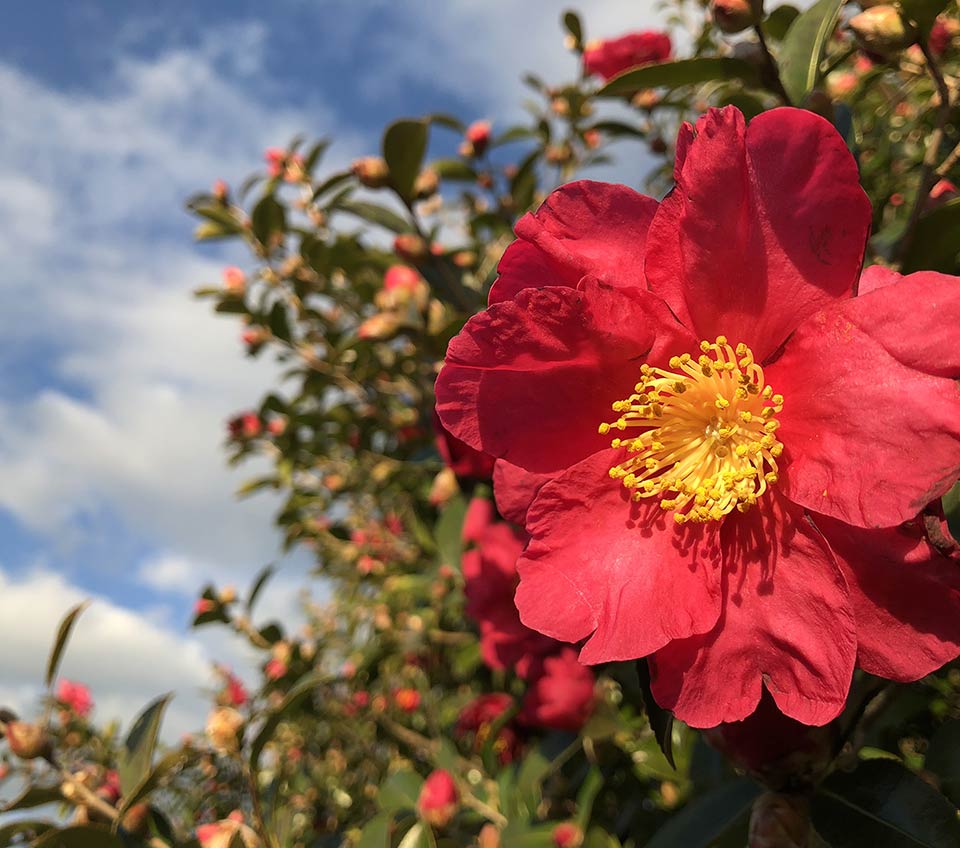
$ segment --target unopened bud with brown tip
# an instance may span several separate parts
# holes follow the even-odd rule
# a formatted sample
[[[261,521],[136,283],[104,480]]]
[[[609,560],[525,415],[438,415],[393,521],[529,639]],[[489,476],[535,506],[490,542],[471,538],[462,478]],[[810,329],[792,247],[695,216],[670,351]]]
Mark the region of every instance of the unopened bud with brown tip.
[[[425,199],[435,195],[439,187],[440,181],[439,176],[436,171],[431,168],[427,168],[420,172],[415,181],[414,186],[414,194],[417,199]]]
[[[141,802],[130,807],[123,816],[121,820],[121,827],[130,834],[137,836],[145,836],[149,830],[150,810],[149,803]]]
[[[217,753],[228,754],[238,752],[240,743],[240,737],[245,721],[242,715],[235,709],[231,707],[219,707],[211,712],[208,717],[205,731],[208,741]]]
[[[848,25],[860,44],[870,52],[885,55],[894,54],[908,47],[916,41],[917,35],[916,29],[905,21],[895,6],[889,5],[880,5],[865,10],[851,19]]]
[[[739,33],[758,23],[763,10],[750,0],[710,0],[710,10],[713,22],[722,33],[729,34]]]
[[[389,166],[383,157],[369,156],[354,161],[351,170],[361,184],[369,188],[381,188],[387,186],[390,180]]]
[[[43,757],[48,758],[52,752],[52,743],[44,728],[37,724],[19,721],[13,721],[6,724],[6,738],[11,752],[21,759],[26,760],[31,760]]]
[[[401,258],[409,262],[417,263],[422,262],[428,257],[430,252],[427,244],[424,239],[415,234],[409,233],[404,233],[397,236],[394,241],[394,251]]]

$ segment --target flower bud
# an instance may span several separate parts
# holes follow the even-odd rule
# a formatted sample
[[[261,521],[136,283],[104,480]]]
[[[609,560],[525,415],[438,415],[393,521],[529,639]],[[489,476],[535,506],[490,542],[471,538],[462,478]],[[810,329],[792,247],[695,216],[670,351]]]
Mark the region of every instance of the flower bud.
[[[759,19],[759,11],[751,0],[711,0],[710,9],[713,21],[719,30],[726,34],[733,34],[741,32],[757,23]]]
[[[246,282],[246,275],[241,269],[235,266],[229,266],[223,269],[222,275],[224,288],[229,293],[240,296],[244,293]]]
[[[459,795],[452,776],[447,770],[439,769],[432,772],[425,781],[420,793],[417,803],[417,810],[420,816],[433,827],[442,828],[446,827],[456,814],[458,807]]]
[[[848,24],[861,45],[869,51],[883,55],[894,54],[916,42],[917,34],[915,28],[905,22],[896,7],[889,5],[880,5],[865,10],[851,19]]]
[[[31,760],[43,757],[49,757],[52,751],[52,743],[44,728],[37,724],[19,721],[13,721],[6,724],[6,737],[11,752],[22,760]]]
[[[429,248],[425,241],[420,236],[409,233],[397,235],[394,241],[394,251],[398,256],[406,261],[416,263],[424,261],[429,255]]]
[[[753,803],[749,828],[749,848],[805,848],[809,845],[811,826],[808,800],[800,795],[789,795],[767,792],[757,798]]]
[[[483,120],[472,123],[467,129],[465,135],[465,155],[472,156],[482,156],[489,145],[491,138],[491,122]]]
[[[390,180],[389,166],[383,158],[374,156],[368,156],[354,161],[351,170],[361,184],[369,188],[381,188],[387,186]]]
[[[244,724],[244,718],[237,710],[231,707],[220,707],[213,710],[208,717],[205,732],[208,740],[216,752],[224,754],[236,753],[239,749],[240,738]]]
[[[419,708],[421,701],[420,693],[416,689],[408,688],[404,688],[394,691],[394,702],[398,709],[410,713],[414,712]]]
[[[449,468],[445,468],[436,475],[433,481],[429,495],[429,500],[432,505],[437,506],[445,503],[459,491],[459,487],[455,473]]]
[[[480,830],[480,834],[477,838],[477,844],[478,848],[500,848],[500,832],[496,826],[487,822]]]
[[[237,592],[234,586],[228,586],[219,591],[219,599],[221,604],[225,605],[233,603],[237,600]],[[258,431],[259,429],[259,418],[258,420]]]
[[[395,314],[388,312],[374,314],[362,322],[358,328],[357,333],[358,337],[363,340],[382,340],[393,336],[399,328],[400,320]]]
[[[430,168],[425,168],[417,177],[414,183],[414,194],[417,199],[425,199],[430,197],[436,193],[439,187],[440,181],[439,176],[436,171]]]
[[[564,822],[559,824],[554,828],[552,836],[555,848],[578,848],[582,845],[584,836],[580,827],[575,822]]]
[[[126,812],[121,820],[121,827],[130,834],[137,836],[145,836],[148,831],[151,810],[149,804],[144,802],[140,802],[130,807]]]
[[[196,828],[196,837],[202,848],[234,848],[234,846],[245,848],[262,848],[262,842],[253,830],[244,823],[243,814],[239,811],[234,811],[226,819],[210,824],[201,825]]]

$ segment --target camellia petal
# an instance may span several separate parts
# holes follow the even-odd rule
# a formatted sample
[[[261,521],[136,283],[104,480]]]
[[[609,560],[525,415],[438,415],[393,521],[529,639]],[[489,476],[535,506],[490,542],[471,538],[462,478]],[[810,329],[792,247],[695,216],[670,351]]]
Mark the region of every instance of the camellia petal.
[[[589,275],[615,286],[646,289],[643,267],[647,231],[657,209],[657,201],[622,185],[583,180],[570,183],[553,192],[534,213],[529,213],[518,221],[515,228],[518,239],[505,251],[498,268],[499,276],[489,295],[489,304],[511,299],[523,288],[558,285],[575,287],[584,276]]]
[[[871,674],[898,681],[914,681],[934,671],[960,655],[960,563],[943,556],[929,545],[918,522],[891,529],[864,530],[824,516],[815,516],[815,521],[837,556],[846,578],[856,621],[858,644],[858,665]]]
[[[657,702],[694,727],[708,727],[743,719],[755,711],[765,685],[784,714],[805,724],[822,725],[836,717],[843,708],[852,676],[856,654],[856,632],[847,586],[824,540],[796,506],[771,493],[765,510],[755,509],[727,520],[721,531],[724,553],[723,610],[715,628],[710,633],[671,643],[651,658],[652,690]]]
[[[794,502],[861,527],[890,527],[912,518],[928,503],[947,491],[960,473],[960,392],[955,379],[960,376],[960,350],[952,338],[960,321],[960,283],[942,275],[924,272],[825,310],[804,323],[791,338],[782,357],[766,369],[769,378],[786,397],[777,437],[784,445],[782,490]]]
[[[494,467],[493,483],[497,508],[503,518],[521,526],[525,526],[526,514],[540,488],[557,475],[530,472],[505,460],[497,460]]]
[[[556,639],[572,642],[591,637],[581,652],[581,661],[589,664],[642,657],[673,640],[710,630],[718,618],[720,601],[719,550],[709,530],[701,526],[677,530],[671,518],[656,505],[632,504],[625,489],[609,479],[608,470],[622,452],[607,449],[582,461],[542,488],[527,515],[527,526],[532,538],[517,566],[521,581],[515,599],[524,624]]]
[[[856,164],[839,134],[827,121],[803,109],[775,109],[755,117],[747,128],[741,112],[731,107],[708,112],[696,125],[696,138],[689,143],[689,129],[681,133],[683,158],[674,191],[662,202],[648,235],[646,273],[651,289],[663,297],[681,320],[705,339],[721,334],[750,346],[761,363],[777,349],[799,322],[831,301],[851,296],[859,272],[871,219],[871,205],[860,186]]]
[[[536,472],[549,472],[564,468],[595,451],[602,444],[597,435],[598,424],[610,416],[610,404],[637,381],[639,360],[663,361],[695,344],[690,335],[675,321],[663,303],[647,292],[617,289],[596,280],[584,280],[579,289],[556,287],[522,290],[514,300],[498,303],[470,319],[461,334],[450,343],[445,364],[437,380],[437,409],[445,426],[468,445]]]

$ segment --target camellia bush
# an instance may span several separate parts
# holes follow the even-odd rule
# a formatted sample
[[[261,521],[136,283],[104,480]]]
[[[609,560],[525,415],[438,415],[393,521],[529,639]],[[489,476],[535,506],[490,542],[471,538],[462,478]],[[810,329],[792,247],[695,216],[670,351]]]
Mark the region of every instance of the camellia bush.
[[[266,167],[236,189],[221,182],[189,201],[198,239],[242,241],[251,259],[198,293],[236,327],[246,354],[283,363],[277,389],[228,420],[228,460],[269,469],[240,492],[279,492],[281,544],[316,556],[317,590],[302,631],[258,616],[256,602],[273,571],[265,568],[248,592],[208,585],[194,607],[195,627],[227,627],[262,655],[255,691],[222,666],[204,731],[171,749],[158,744],[166,695],[125,725],[93,726],[89,690],[57,673],[82,608],[69,611],[53,643],[41,715],[2,714],[5,784],[14,790],[0,844],[233,848],[550,848],[957,848],[960,844],[960,507],[960,195],[960,17],[955,1],[761,6],[757,0],[668,5],[664,31],[597,34],[573,11],[563,15],[564,41],[580,71],[569,81],[524,77],[529,120],[511,127],[445,113],[398,119],[386,126],[380,150],[358,151],[348,171],[324,168],[325,140],[266,150]],[[645,149],[655,164],[643,192],[611,180]]]

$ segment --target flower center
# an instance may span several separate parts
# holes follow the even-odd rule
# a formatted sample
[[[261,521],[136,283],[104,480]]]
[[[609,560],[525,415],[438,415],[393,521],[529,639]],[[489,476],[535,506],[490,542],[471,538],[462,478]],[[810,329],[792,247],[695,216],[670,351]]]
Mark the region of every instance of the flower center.
[[[778,477],[777,459],[784,448],[775,435],[780,423],[772,416],[782,411],[784,397],[765,384],[763,371],[745,343],[732,347],[722,335],[713,343],[702,340],[697,360],[689,354],[671,357],[669,371],[642,364],[641,379],[630,397],[611,406],[621,416],[614,422],[600,424],[599,432],[639,430],[637,436],[613,438],[612,448],[625,447],[631,456],[609,470],[610,476],[632,491],[632,499],[659,498],[662,509],[673,511],[676,523],[717,521],[735,509],[745,513]]]

